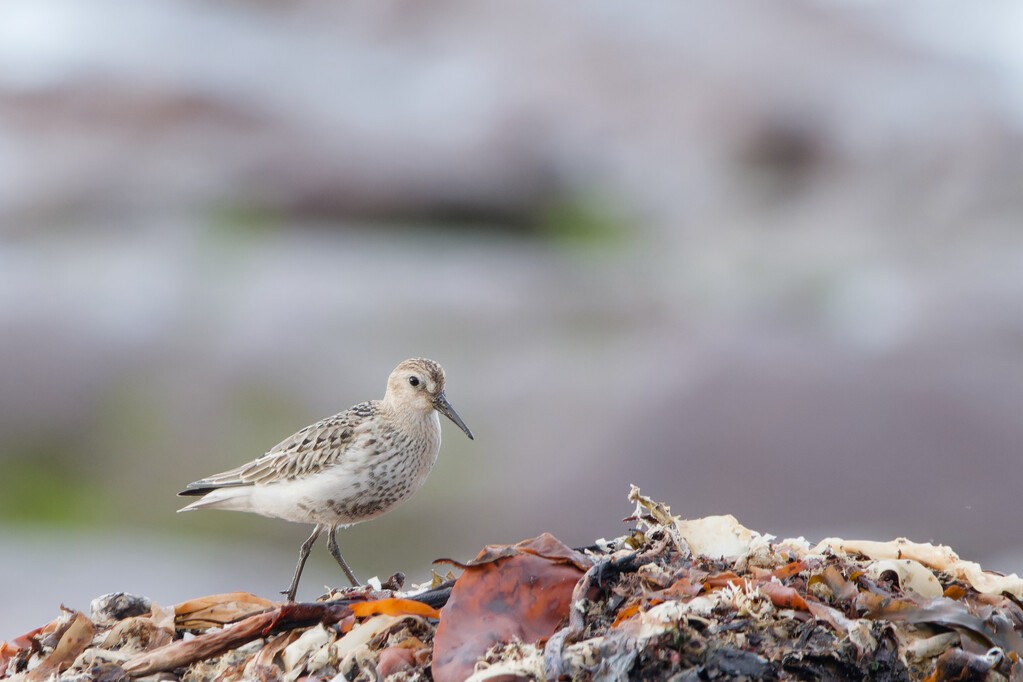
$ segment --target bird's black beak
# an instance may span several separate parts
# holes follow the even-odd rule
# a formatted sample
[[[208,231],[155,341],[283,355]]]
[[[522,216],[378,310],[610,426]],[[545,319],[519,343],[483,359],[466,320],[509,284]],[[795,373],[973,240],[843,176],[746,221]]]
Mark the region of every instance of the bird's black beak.
[[[473,436],[469,429],[448,402],[443,391],[435,397],[433,402],[435,409],[447,417],[461,429],[472,440]]]

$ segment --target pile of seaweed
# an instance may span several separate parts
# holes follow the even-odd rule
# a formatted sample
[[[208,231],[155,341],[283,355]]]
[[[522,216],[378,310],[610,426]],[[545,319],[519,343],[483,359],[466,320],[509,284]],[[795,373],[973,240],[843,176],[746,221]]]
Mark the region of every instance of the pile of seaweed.
[[[312,603],[275,603],[244,593],[214,595],[165,608],[133,595],[109,594],[94,601],[89,615],[71,610],[47,625],[0,646],[0,678],[24,680],[434,680],[439,681],[526,680],[713,679],[1023,680],[1023,579],[983,571],[976,563],[960,560],[949,548],[900,539],[882,543],[829,538],[813,546],[801,538],[780,541],[745,528],[730,515],[683,521],[633,487],[628,498],[636,505],[630,534],[574,550],[548,534],[510,546],[488,546],[468,564],[443,559],[461,572],[403,592],[401,576],[359,588],[337,590]]]

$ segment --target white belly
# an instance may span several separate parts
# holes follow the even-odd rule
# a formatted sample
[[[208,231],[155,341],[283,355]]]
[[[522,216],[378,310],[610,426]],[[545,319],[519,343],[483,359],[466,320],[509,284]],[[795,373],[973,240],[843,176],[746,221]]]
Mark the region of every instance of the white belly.
[[[194,506],[199,507],[244,511],[301,523],[337,525],[351,525],[377,517],[407,501],[421,487],[436,461],[440,444],[439,438],[420,440],[414,446],[396,447],[389,451],[349,450],[341,463],[313,474],[294,479],[250,486],[227,487],[212,491]]]

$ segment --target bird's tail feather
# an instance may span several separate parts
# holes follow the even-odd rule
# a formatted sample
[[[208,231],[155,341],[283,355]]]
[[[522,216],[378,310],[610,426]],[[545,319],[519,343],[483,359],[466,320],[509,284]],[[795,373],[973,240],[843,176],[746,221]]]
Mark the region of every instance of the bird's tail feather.
[[[178,510],[178,512],[192,511],[205,508],[241,511],[251,511],[250,491],[249,487],[228,487],[214,489],[199,499]]]

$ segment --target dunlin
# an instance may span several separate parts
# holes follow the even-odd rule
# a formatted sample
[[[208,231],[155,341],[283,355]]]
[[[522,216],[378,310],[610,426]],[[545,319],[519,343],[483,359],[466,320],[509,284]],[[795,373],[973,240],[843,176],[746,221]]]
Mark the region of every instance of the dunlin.
[[[445,378],[442,367],[430,359],[403,360],[389,376],[384,399],[361,403],[309,426],[282,441],[263,456],[240,467],[189,484],[179,495],[203,497],[178,511],[207,508],[250,512],[296,522],[316,524],[312,534],[302,546],[292,582],[285,596],[293,602],[305,563],[318,536],[326,529],[328,548],[354,587],[360,584],[342,557],[336,539],[337,530],[381,515],[408,500],[422,485],[436,461],[442,439],[438,412],[449,418],[472,439],[472,433],[449,404],[444,394]]]

